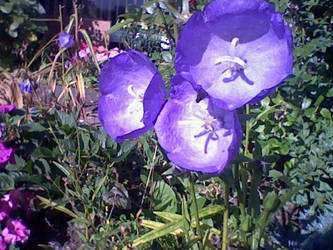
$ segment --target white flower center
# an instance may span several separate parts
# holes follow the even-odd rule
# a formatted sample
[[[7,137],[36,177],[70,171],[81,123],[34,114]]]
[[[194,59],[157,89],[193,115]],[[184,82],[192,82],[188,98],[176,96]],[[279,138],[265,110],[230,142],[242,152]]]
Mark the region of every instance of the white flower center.
[[[132,100],[127,108],[127,112],[128,114],[131,118],[129,119],[134,119],[138,121],[143,124],[142,122],[144,111],[143,103],[144,95],[144,91],[141,89],[136,89],[133,85],[129,85],[127,88],[128,93],[135,98]]]
[[[241,58],[236,56],[236,48],[239,42],[239,38],[236,37],[232,39],[230,48],[229,53],[230,55],[218,57],[215,61],[215,65],[217,65],[224,64],[222,65],[226,67],[225,68],[222,72],[221,76],[223,81],[225,82],[234,80],[239,74],[240,71],[244,70],[247,66],[247,65],[246,61]]]
[[[182,120],[178,121],[178,125],[182,126],[183,125],[191,126],[200,127],[199,133],[195,135],[194,134],[194,138],[198,138],[203,136],[207,136],[204,147],[204,153],[207,154],[208,144],[210,140],[214,140],[215,141],[219,139],[219,137],[217,133],[218,130],[222,128],[222,126],[221,121],[215,118],[210,115],[207,109],[207,102],[201,101],[200,103],[192,102],[189,105],[189,109],[193,116],[192,117],[185,120]],[[197,106],[198,105],[201,107],[196,107],[195,111],[193,108],[193,104]]]

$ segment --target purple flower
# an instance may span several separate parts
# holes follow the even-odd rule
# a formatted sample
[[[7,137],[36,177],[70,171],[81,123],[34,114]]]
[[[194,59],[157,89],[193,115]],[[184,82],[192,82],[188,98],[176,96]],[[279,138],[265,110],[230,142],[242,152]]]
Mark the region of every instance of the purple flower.
[[[0,250],[6,250],[7,249],[7,245],[2,236],[0,236]]]
[[[136,138],[152,128],[159,113],[166,100],[166,89],[162,77],[156,68],[146,56],[139,52],[133,50],[129,50],[110,59],[109,61],[102,69],[99,82],[102,95],[99,101],[98,110],[99,114],[99,118],[104,128],[108,134],[118,142],[121,142],[126,139]]]
[[[13,164],[15,164],[14,151],[14,149],[12,148],[6,148],[4,144],[0,140],[0,168],[4,168],[7,164],[9,162]]]
[[[11,211],[11,208],[7,201],[2,200],[1,202],[0,200],[0,222],[4,220],[7,216],[8,217]]]
[[[10,104],[8,105],[1,105],[0,108],[0,113],[9,113],[13,111],[15,111],[16,107],[14,105]]]
[[[236,112],[222,110],[213,105],[209,98],[201,97],[193,88],[190,83],[183,79],[180,75],[176,75],[171,81],[172,86],[171,95],[171,99],[166,104],[160,114],[155,125],[155,128],[159,143],[166,152],[167,150],[167,156],[171,162],[182,168],[209,173],[219,173],[224,170],[230,161],[238,152],[242,134],[241,129]]]
[[[273,5],[261,0],[214,0],[207,5],[203,11],[198,11],[189,19],[182,32],[177,43],[175,64],[177,72],[182,72],[192,84],[199,85],[212,97],[216,99],[216,104],[224,109],[233,110],[246,104],[256,102],[270,94],[273,89],[292,73],[293,62],[292,49],[292,35],[290,29],[285,25],[281,14],[274,11]]]
[[[31,93],[32,91],[32,86],[29,79],[25,79],[20,85],[20,90],[23,92]]]
[[[74,42],[74,40],[72,36],[66,32],[62,32],[59,36],[59,45],[61,48],[65,48],[71,46]]]
[[[26,241],[29,237],[30,233],[30,230],[24,225],[22,220],[18,219],[9,219],[6,224],[6,226],[2,231],[2,233],[1,233],[4,240],[7,244],[12,244],[16,242],[20,242],[22,243]]]
[[[19,208],[23,209],[26,213],[28,217],[32,210],[30,206],[30,202],[34,197],[34,193],[28,190],[29,191],[25,191],[18,189],[16,189],[4,195],[0,201],[0,221],[4,220],[7,216],[8,217],[11,211],[16,209]]]

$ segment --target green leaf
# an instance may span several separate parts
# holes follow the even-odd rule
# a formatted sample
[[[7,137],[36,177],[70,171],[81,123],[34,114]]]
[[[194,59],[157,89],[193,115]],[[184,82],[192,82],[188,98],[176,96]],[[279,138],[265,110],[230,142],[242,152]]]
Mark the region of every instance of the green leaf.
[[[167,235],[179,229],[181,229],[183,222],[184,221],[180,220],[178,221],[177,221],[166,224],[165,225],[150,232],[133,241],[133,243],[132,247],[136,247],[142,244],[144,244],[153,240]]]
[[[31,158],[33,161],[38,159],[41,158],[47,158],[51,159],[54,158],[53,152],[48,148],[46,147],[38,147],[38,149],[37,147],[33,153],[32,152]]]
[[[329,89],[329,90],[326,95],[328,97],[333,97],[333,88]]]
[[[326,108],[322,108],[324,109],[321,109],[320,113],[324,118],[331,119],[331,112]]]
[[[119,30],[125,26],[133,22],[135,20],[133,19],[127,19],[121,22],[119,22],[112,26],[112,27],[105,33],[109,35],[113,33],[114,33],[114,32]]]
[[[274,191],[270,192],[265,196],[265,197],[263,202],[264,206],[268,211],[272,211],[273,210],[278,206],[280,201],[279,200],[277,193]]]
[[[23,124],[21,127],[21,129],[29,132],[42,132],[47,130],[46,128],[39,123],[26,123],[28,124]]]
[[[120,144],[120,149],[117,154],[117,159],[114,159],[119,162],[120,161],[124,160],[136,145],[137,143],[137,141],[135,140],[127,140]]]
[[[182,217],[182,216],[178,214],[168,212],[164,212],[154,211],[153,213],[158,216],[166,220],[167,221],[171,222],[173,221],[177,221],[183,218]]]
[[[305,97],[302,102],[301,108],[303,109],[307,109],[311,105],[312,101],[310,98]]]
[[[13,4],[11,3],[2,3],[4,4],[0,6],[0,11],[4,13],[4,14],[8,14],[12,11],[13,7]]]
[[[79,31],[83,36],[85,40],[88,45],[89,49],[93,59],[93,61],[95,65],[99,72],[101,71],[101,70],[96,57],[95,50],[94,50],[92,42],[87,32],[85,31],[87,30],[80,29]]]
[[[2,190],[6,190],[6,191],[14,189],[14,185],[15,185],[14,181],[12,177],[4,173],[0,173],[0,189]]]
[[[175,194],[171,187],[163,181],[161,180],[162,181],[157,181],[155,185],[153,195],[152,194],[153,200],[152,202],[154,210],[164,211],[175,212],[177,211],[177,199]]]
[[[77,219],[81,218],[68,209],[61,205],[48,199],[38,195],[35,196],[47,207],[51,207],[68,215],[76,219]]]
[[[69,114],[66,113],[61,111],[55,110],[55,113],[58,119],[61,123],[61,125],[67,125],[72,128],[76,126],[76,121],[74,119],[73,115]]]

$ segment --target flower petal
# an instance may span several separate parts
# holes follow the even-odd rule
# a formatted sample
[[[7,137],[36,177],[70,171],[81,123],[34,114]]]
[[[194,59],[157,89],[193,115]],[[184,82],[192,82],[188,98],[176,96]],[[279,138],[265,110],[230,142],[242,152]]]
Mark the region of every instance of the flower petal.
[[[236,112],[224,111],[211,106],[211,102],[207,98],[196,103],[197,95],[190,84],[177,76],[172,79],[173,91],[178,91],[184,95],[184,99],[176,98],[169,100],[164,107],[159,116],[155,125],[156,132],[160,145],[167,151],[167,155],[170,161],[182,168],[209,173],[219,173],[227,166],[233,156],[238,152],[241,134],[241,131]],[[216,123],[218,128],[216,131],[205,131],[205,121],[212,121]],[[179,97],[182,95],[175,95]]]

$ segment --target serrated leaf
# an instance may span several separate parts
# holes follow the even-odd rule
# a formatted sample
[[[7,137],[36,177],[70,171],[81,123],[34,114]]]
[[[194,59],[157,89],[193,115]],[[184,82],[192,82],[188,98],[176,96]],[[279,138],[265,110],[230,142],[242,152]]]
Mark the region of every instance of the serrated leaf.
[[[154,189],[153,196],[152,194],[153,199],[152,204],[153,204],[154,210],[164,211],[175,212],[177,211],[177,199],[175,194],[171,187],[163,181],[157,181],[155,186]]]
[[[15,185],[13,178],[11,176],[4,173],[0,173],[0,189],[3,190],[7,190],[5,191],[9,190],[14,189],[14,185]]]
[[[61,123],[61,125],[67,125],[72,128],[76,126],[76,121],[74,119],[73,115],[69,114],[66,113],[61,111],[55,110],[55,113],[58,119]]]

